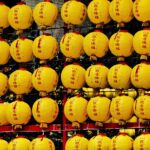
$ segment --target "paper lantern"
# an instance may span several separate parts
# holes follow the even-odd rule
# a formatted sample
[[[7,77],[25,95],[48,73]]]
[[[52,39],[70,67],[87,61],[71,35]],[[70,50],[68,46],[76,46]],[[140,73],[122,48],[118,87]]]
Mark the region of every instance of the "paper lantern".
[[[120,129],[119,132],[121,133],[125,133],[129,135],[130,136],[135,136],[135,129]]]
[[[49,60],[47,59],[51,60],[55,57],[58,51],[58,45],[57,41],[53,36],[47,35],[43,35],[39,36],[34,40],[33,45],[33,52],[34,56],[42,60]]]
[[[61,10],[61,16],[63,20],[66,24],[79,25],[80,25],[85,21],[87,12],[86,11],[86,6],[82,3],[74,0],[72,1],[68,1],[63,4]]]
[[[33,41],[26,38],[20,38],[12,42],[10,49],[10,53],[12,57],[16,62],[21,63],[28,62],[32,60],[32,47]]]
[[[61,51],[63,54],[65,56],[69,58],[78,58],[84,53],[83,50],[83,39],[84,39],[82,35],[77,33],[72,32],[70,33],[66,33],[62,38],[60,43],[60,47]]]
[[[0,139],[1,150],[7,150],[8,148],[8,142],[2,139]]]
[[[4,74],[0,72],[0,96],[1,96],[5,95],[8,89],[8,77]]]

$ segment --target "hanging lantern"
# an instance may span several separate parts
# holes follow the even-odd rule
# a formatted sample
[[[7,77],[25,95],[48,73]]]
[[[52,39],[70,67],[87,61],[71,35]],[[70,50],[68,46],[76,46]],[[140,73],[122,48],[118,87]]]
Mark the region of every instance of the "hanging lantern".
[[[30,145],[30,146],[29,150],[55,150],[55,146],[53,141],[47,138],[45,137],[47,136],[42,135],[40,136],[35,139],[33,139]]]
[[[108,98],[104,97],[96,96],[98,97],[91,98],[89,102],[88,103],[87,108],[87,112],[90,119],[97,122],[103,122],[107,121],[110,117],[110,105],[111,101]]]
[[[93,60],[95,56],[96,57],[100,58],[106,55],[106,54],[108,50],[108,39],[106,35],[101,32],[96,30],[95,32],[92,32],[86,35],[84,39],[83,46],[85,53],[92,58],[93,56]]]
[[[72,32],[70,33],[66,33],[62,38],[60,43],[60,47],[61,51],[63,54],[65,56],[69,58],[79,58],[83,53],[84,55],[83,48],[83,41],[84,37],[80,34]]]
[[[57,117],[59,112],[59,108],[57,102],[50,98],[46,97],[45,98],[41,98],[36,101],[35,102],[33,105],[32,110],[33,116],[35,120],[39,123],[41,123],[40,127],[44,128],[43,127],[47,128],[48,127],[47,124],[50,123],[51,123],[56,120]]]
[[[111,19],[109,13],[109,5],[111,3],[107,0],[93,0],[93,2],[92,0],[88,6],[88,9],[87,10],[88,16],[91,22],[95,24],[105,24],[109,23]]]
[[[115,150],[113,149],[118,150],[132,150],[133,146],[133,139],[130,137],[125,133],[119,133],[118,135],[113,137],[111,141],[110,148],[110,150]]]
[[[85,75],[85,79],[88,86],[94,88],[106,88],[108,84],[107,80],[107,76],[109,69],[103,65],[99,64],[95,65],[93,65],[89,67],[86,71]]]
[[[120,129],[119,132],[121,133],[125,133],[129,135],[130,136],[135,136],[135,129]]]
[[[0,96],[1,96],[5,95],[8,89],[8,79],[6,75],[0,72]]]
[[[33,20],[32,15],[32,9],[23,2],[19,2],[17,5],[12,7],[9,12],[8,19],[9,22],[11,26],[12,27],[16,30],[24,30],[28,28],[32,25]]]
[[[22,136],[19,136],[17,137],[10,142],[8,146],[8,150],[29,150],[30,142],[29,140]]]
[[[58,14],[58,10],[57,5],[53,4],[52,2],[51,4],[51,0],[44,0],[44,2],[41,2],[36,5],[33,11],[33,17],[36,23],[40,28],[47,27],[51,27],[55,22],[57,18]]]
[[[130,87],[131,83],[130,78],[132,69],[126,64],[122,63],[115,65],[114,66],[110,68],[108,75],[108,81],[111,87],[117,89],[128,89]]]
[[[100,150],[98,149],[105,150],[109,150],[109,146],[110,146],[111,139],[104,134],[100,134],[98,135],[93,137],[89,140],[88,145],[88,150]]]
[[[147,62],[143,63],[141,63],[136,65],[132,70],[131,75],[131,81],[133,85],[137,88],[148,89],[150,88],[150,77],[149,79],[150,75],[150,64]]]
[[[17,70],[10,74],[9,81],[9,86],[10,90],[16,94],[20,95],[21,94],[25,94],[29,93],[32,89],[32,74],[28,71],[22,68],[18,70]]]
[[[131,21],[133,17],[133,13],[132,10],[133,4],[132,0],[113,0],[110,4],[109,11],[111,18],[115,21],[119,23],[127,23]]]
[[[86,11],[86,6],[82,3],[74,0],[72,1],[68,1],[63,4],[61,10],[61,16],[63,20],[66,24],[79,25],[83,24],[84,20],[85,22],[87,12]]]
[[[57,40],[53,37],[49,35],[42,35],[38,37],[34,40],[33,45],[33,52],[34,56],[42,60],[52,60],[56,55],[58,51],[58,45]]]
[[[81,123],[85,122],[88,116],[87,115],[87,107],[88,101],[85,99],[81,97],[77,96],[73,97],[67,100],[67,101],[64,107],[64,112],[66,117],[69,121],[73,123],[73,126],[79,126],[78,122],[79,123]]]
[[[66,143],[65,150],[76,150],[74,149],[83,150],[87,150],[88,148],[88,140],[84,137],[83,136],[83,135],[78,134],[68,139]]]
[[[32,60],[32,47],[33,41],[26,38],[20,38],[12,42],[10,49],[10,53],[12,57],[15,61],[19,63],[23,63],[28,62]]]
[[[133,115],[133,109],[134,99],[128,96],[117,96],[117,97],[112,99],[110,110],[112,117],[120,121],[126,121],[130,119],[131,119],[131,118]]]
[[[109,41],[109,47],[112,54],[118,57],[126,57],[130,56],[133,52],[133,38],[132,34],[131,34],[128,32],[121,30],[123,31],[120,31],[112,35]]]
[[[30,106],[26,103],[25,102],[16,100],[16,101],[13,102],[9,104],[6,111],[6,115],[7,119],[10,124],[15,125],[16,128],[20,128],[23,127],[19,125],[25,125],[30,121],[31,115],[31,111]]]
[[[83,87],[85,83],[85,69],[79,65],[75,64],[70,64],[63,68],[61,75],[61,80],[64,87],[70,89],[79,89]]]
[[[35,89],[41,92],[45,92],[46,93],[54,91],[56,89],[58,81],[58,76],[56,71],[49,67],[40,67],[38,68],[34,71],[34,72],[32,76],[32,82]]]
[[[8,150],[8,142],[2,139],[0,139],[0,144],[1,150]]]

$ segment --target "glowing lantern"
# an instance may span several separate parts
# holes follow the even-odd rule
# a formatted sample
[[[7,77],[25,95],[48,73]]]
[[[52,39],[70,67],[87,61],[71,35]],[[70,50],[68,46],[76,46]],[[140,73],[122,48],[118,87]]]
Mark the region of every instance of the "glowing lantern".
[[[65,56],[69,58],[78,58],[84,53],[83,50],[83,39],[84,39],[82,35],[77,33],[72,32],[70,33],[66,33],[62,38],[60,44],[61,51],[63,54]]]
[[[26,38],[20,38],[14,41],[13,42],[11,45],[10,49],[10,53],[12,57],[15,61],[20,63],[24,62],[28,62],[32,60],[32,45],[33,41]]]
[[[108,84],[107,80],[107,76],[109,69],[103,65],[99,64],[95,65],[93,65],[89,67],[86,71],[85,75],[85,79],[88,86],[94,88],[105,88]]]
[[[115,65],[114,66],[110,68],[108,75],[108,81],[111,87],[117,89],[127,89],[129,88],[131,83],[130,78],[132,69],[126,64],[120,64],[122,63]]]
[[[8,142],[2,139],[0,139],[1,150],[8,150]]]
[[[52,59],[56,56],[58,48],[58,44],[56,39],[53,37],[49,35],[42,35],[38,37],[34,40],[33,45],[33,52],[34,56],[42,60]]]
[[[6,93],[8,89],[8,79],[6,75],[0,72],[0,96],[3,96],[5,93],[6,95]]]
[[[119,132],[122,133],[126,133],[130,136],[135,136],[135,129],[120,129]]]
[[[84,137],[82,136],[84,135],[80,135],[78,134],[68,139],[66,143],[65,150],[72,150],[76,149],[81,150],[87,150],[88,148],[88,140]]]
[[[62,83],[64,86],[65,87],[69,89],[79,89],[83,87],[85,83],[85,69],[79,65],[73,64],[69,65],[67,65],[67,66],[63,68],[61,75],[61,79]]]
[[[59,110],[57,102],[50,98],[44,97],[46,98],[41,98],[36,101],[35,102],[33,105],[32,110],[33,116],[37,122],[41,123],[41,127],[47,127],[47,124],[50,123],[51,123],[56,120],[56,119],[58,115]]]
[[[85,52],[88,56],[93,57],[91,56],[100,58],[104,56],[105,56],[108,50],[108,39],[106,35],[99,31],[94,31],[96,32],[92,32],[86,35],[84,39],[83,46]]]
[[[68,1],[64,3],[61,9],[61,16],[63,20],[66,24],[79,25],[80,25],[85,21],[86,17],[86,6],[82,3],[74,0],[72,1]]]
[[[43,2],[41,2],[36,5],[33,11],[33,17],[36,23],[39,27],[51,27],[55,22],[57,18],[58,14],[58,9],[56,5],[50,2],[50,0],[46,0]]]

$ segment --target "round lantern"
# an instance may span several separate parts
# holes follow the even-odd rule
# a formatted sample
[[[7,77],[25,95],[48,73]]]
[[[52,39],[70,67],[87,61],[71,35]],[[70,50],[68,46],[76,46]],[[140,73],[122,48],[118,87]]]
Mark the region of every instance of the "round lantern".
[[[9,25],[8,19],[8,15],[10,8],[7,6],[2,2],[0,4],[0,19],[1,17],[0,25],[0,29],[4,29],[8,27]],[[5,12],[5,13],[4,14],[4,12]]]
[[[17,137],[10,142],[8,146],[8,150],[29,150],[30,142],[30,141],[22,136],[19,136]]]
[[[110,2],[107,0],[93,0],[93,2],[92,0],[88,6],[88,9],[87,10],[88,16],[91,22],[95,24],[102,24],[100,23],[105,24],[107,24],[111,19],[109,13],[109,6]]]
[[[8,142],[2,139],[0,139],[0,144],[1,150],[8,150]]]
[[[58,9],[56,5],[50,2],[52,0],[46,0],[43,2],[41,2],[36,5],[33,11],[33,17],[36,23],[39,27],[51,27],[55,22],[57,18],[58,14]]]
[[[134,141],[133,146],[134,150],[143,150],[141,149],[145,150],[148,150],[150,147],[149,145],[150,141],[150,132],[145,132],[143,133],[137,137],[136,138]]]
[[[87,150],[88,148],[88,140],[84,137],[82,136],[84,135],[80,135],[78,134],[68,139],[66,143],[65,150],[76,150],[74,149],[83,150]]]
[[[28,62],[32,60],[32,47],[33,41],[26,38],[20,38],[12,42],[10,49],[10,53],[12,57],[16,62],[21,63]]]
[[[89,140],[88,145],[88,150],[99,150],[100,149],[105,150],[109,150],[109,146],[111,141],[111,139],[104,134],[100,134],[98,135],[93,137]]]
[[[63,86],[69,89],[79,89],[83,87],[85,83],[85,69],[79,65],[75,64],[70,64],[63,68],[61,75],[61,79]]]
[[[41,92],[48,92],[46,93],[54,91],[56,89],[58,81],[58,76],[56,72],[56,71],[49,67],[39,67],[41,68],[37,68],[34,72],[32,76],[32,82],[35,89]]]
[[[133,139],[130,137],[125,133],[119,133],[119,135],[113,137],[111,141],[110,148],[110,150],[115,150],[113,149],[118,150],[132,150],[133,146]]]
[[[117,97],[112,99],[110,110],[112,117],[113,117],[118,120],[121,121],[126,121],[130,119],[132,117],[133,113],[133,106],[134,102],[133,98],[132,98],[128,96],[117,96]]]
[[[86,71],[85,75],[85,79],[88,86],[94,88],[105,88],[108,84],[107,80],[107,76],[109,69],[103,65],[99,64],[95,65],[93,65],[89,67]]]
[[[53,59],[56,55],[58,50],[58,45],[57,40],[53,37],[49,35],[42,35],[38,37],[34,40],[33,45],[33,52],[34,56],[42,60],[46,60],[51,59],[49,60]]]
[[[131,34],[128,32],[121,30],[123,31],[120,31],[112,35],[109,41],[109,47],[112,54],[119,57],[127,57],[131,55],[133,51],[133,38],[132,34]]]
[[[135,17],[138,21],[145,22],[146,22],[150,21],[150,8],[149,10],[150,1],[148,0],[137,0],[134,2],[133,9],[133,13]]]
[[[111,87],[117,89],[127,89],[129,88],[131,83],[130,78],[132,69],[126,64],[123,63],[121,64],[122,63],[115,65],[114,66],[110,68],[108,75],[108,81]]]
[[[5,93],[6,95],[6,93],[8,89],[8,79],[6,75],[0,72],[0,96],[3,96]]]
[[[28,71],[22,68],[19,70],[14,71],[11,75],[10,73],[9,82],[9,86],[10,90],[16,94],[25,94],[29,93],[32,89],[32,74]]]
[[[141,63],[136,65],[132,70],[131,75],[131,81],[133,85],[137,88],[141,88],[148,89],[150,88],[150,77],[149,79],[150,75],[150,64],[145,62],[146,63]]]
[[[65,115],[68,120],[76,125],[76,123],[81,123],[85,122],[88,116],[87,115],[87,107],[88,101],[85,99],[81,97],[77,96],[76,96],[74,97],[73,97],[67,100],[67,101],[64,107],[64,111]]]
[[[25,5],[25,3],[23,2],[18,3],[16,6],[15,6],[10,9],[8,17],[8,20],[11,26],[16,30],[23,30],[29,28],[32,24],[33,20],[32,15],[32,10],[29,6]]]
[[[107,121],[110,117],[110,105],[111,101],[108,98],[104,97],[96,96],[98,97],[91,98],[89,102],[88,103],[87,108],[87,112],[90,119],[97,122],[103,122]]]
[[[109,12],[112,19],[119,23],[125,23],[130,22],[133,17],[133,14],[132,10],[133,4],[132,0],[114,0],[110,3]]]
[[[94,31],[96,32],[92,32],[86,35],[84,39],[83,46],[85,52],[88,56],[93,57],[91,56],[100,58],[104,56],[105,56],[108,50],[108,39],[106,35],[99,31]]]
[[[84,37],[80,34],[76,33],[71,32],[73,33],[66,33],[62,38],[60,43],[60,47],[61,51],[63,54],[65,56],[69,58],[78,58],[84,53],[83,50],[83,41]]]
[[[59,108],[57,102],[50,98],[46,97],[45,98],[41,98],[36,101],[35,102],[33,105],[32,110],[33,116],[36,121],[40,123],[41,123],[41,127],[47,127],[47,124],[50,123],[51,123],[56,120],[57,116],[58,116]]]
[[[130,136],[135,136],[135,129],[120,129],[119,132],[122,133],[126,133]]]
[[[63,20],[66,24],[79,25],[80,25],[85,21],[87,12],[86,11],[86,6],[82,3],[74,0],[72,1],[68,1],[64,3],[61,9],[61,16]]]

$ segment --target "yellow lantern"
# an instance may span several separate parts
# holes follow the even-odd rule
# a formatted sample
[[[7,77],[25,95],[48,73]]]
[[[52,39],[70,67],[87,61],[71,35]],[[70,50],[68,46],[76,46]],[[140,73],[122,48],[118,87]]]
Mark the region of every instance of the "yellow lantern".
[[[8,142],[2,139],[0,139],[0,144],[1,150],[8,150]]]
[[[26,38],[20,38],[12,42],[10,49],[10,53],[12,57],[15,61],[19,63],[28,62],[32,60],[32,47],[33,41]]]
[[[130,136],[135,136],[135,129],[120,129],[119,132],[122,133],[126,133]]]
[[[85,83],[85,69],[79,65],[75,64],[70,64],[63,68],[61,75],[61,79],[63,86],[69,89],[79,89],[83,87]]]
[[[148,89],[150,88],[150,77],[149,79],[150,75],[150,64],[145,62],[146,63],[141,63],[136,65],[132,70],[131,75],[131,81],[133,85],[137,88],[141,88]]]
[[[126,64],[122,63],[115,65],[111,67],[108,73],[108,81],[111,87],[117,89],[128,89],[130,87],[131,83],[130,78],[132,69]]]
[[[29,93],[32,89],[32,74],[28,71],[22,68],[21,69],[14,71],[11,75],[10,73],[9,82],[9,86],[10,90],[16,94],[20,95],[21,94],[25,94]]]
[[[100,134],[98,135],[93,137],[89,140],[88,145],[88,150],[99,150],[100,149],[105,150],[109,150],[109,146],[110,146],[111,139],[104,134]]]
[[[0,72],[0,96],[3,96],[5,93],[6,95],[6,93],[8,89],[8,79],[6,75]]]
[[[113,149],[118,150],[132,150],[133,146],[133,139],[130,137],[125,133],[119,133],[119,135],[113,137],[111,141],[110,148],[110,150],[115,150]]]
[[[83,136],[83,135],[78,134],[68,139],[66,143],[65,150],[76,150],[74,149],[81,150],[87,150],[88,148],[88,140],[84,137]]]
[[[13,102],[8,105],[6,112],[6,116],[9,123],[13,125],[25,125],[30,121],[31,115],[31,111],[30,106],[26,103],[25,102],[16,100],[16,101]]]
[[[150,8],[149,10],[150,1],[148,0],[137,0],[134,2],[133,9],[133,13],[135,17],[138,21],[145,22],[146,22],[150,21]]]
[[[78,58],[84,53],[83,50],[83,41],[84,37],[80,34],[72,32],[70,33],[66,33],[62,38],[60,43],[60,47],[61,51],[63,54],[65,56],[69,58]]]
[[[70,122],[74,123],[78,122],[76,123],[81,123],[85,122],[88,116],[87,115],[87,107],[88,101],[82,97],[76,96],[74,97],[73,97],[67,100],[67,101],[64,107],[64,112],[66,117]]]
[[[91,56],[100,58],[104,56],[105,56],[108,50],[108,39],[106,35],[99,31],[94,31],[96,32],[92,32],[86,35],[84,39],[83,46],[85,52],[88,56],[93,57]]]
[[[150,146],[149,147],[150,139],[150,132],[145,132],[143,133],[137,137],[136,138],[134,141],[133,146],[134,150],[149,150]]]
[[[108,98],[104,97],[96,96],[98,97],[91,98],[89,102],[88,103],[87,108],[87,112],[90,119],[97,122],[103,122],[107,121],[110,117],[110,105],[111,101]]]
[[[50,2],[52,0],[44,0],[44,2],[41,2],[36,5],[33,11],[33,17],[36,23],[39,27],[51,27],[55,22],[57,18],[58,14],[58,9],[56,5]]]
[[[118,120],[121,121],[126,121],[130,119],[132,117],[133,113],[133,106],[134,102],[133,98],[132,98],[128,96],[117,96],[117,97],[112,99],[110,110],[112,117],[113,117]]]
[[[49,139],[42,135],[37,138],[32,140],[31,144],[30,145],[29,150],[55,150],[55,146],[53,141]]]
[[[47,128],[47,124],[50,123],[51,123],[56,120],[57,117],[59,112],[59,108],[57,102],[50,98],[46,97],[45,98],[41,98],[36,101],[35,102],[33,105],[32,110],[33,116],[36,121],[40,123],[41,123],[41,127],[45,127],[46,126]]]
[[[109,47],[112,54],[119,57],[127,57],[131,55],[133,51],[133,38],[132,34],[131,34],[128,32],[121,30],[123,31],[120,31],[112,35],[109,41]]]
[[[10,142],[8,146],[8,150],[29,150],[30,142],[30,141],[22,136],[19,136],[17,137]]]
[[[85,75],[85,79],[88,86],[94,88],[106,88],[107,84],[108,86],[107,77],[109,69],[103,65],[99,64],[95,65],[93,65],[89,67],[86,71]]]
[[[110,2],[107,0],[93,0],[93,2],[92,0],[88,6],[88,9],[87,10],[88,16],[91,22],[95,24],[105,24],[109,23],[109,22],[111,19],[109,13],[109,6]]]
[[[34,56],[42,60],[52,59],[56,56],[58,49],[58,45],[57,40],[53,37],[49,35],[42,35],[38,37],[34,40],[33,45],[33,52]]]
[[[135,116],[132,117],[132,118],[127,121],[130,123],[137,123],[138,121],[137,117]]]
[[[8,27],[9,25],[8,19],[8,15],[10,8],[7,6],[2,2],[0,4],[0,19],[1,17],[0,25],[0,29],[4,29]]]
[[[41,92],[48,92],[46,93],[54,91],[56,89],[58,81],[58,76],[56,71],[49,67],[41,67],[37,68],[34,72],[32,76],[32,82],[35,89]]]
[[[132,10],[133,4],[132,0],[113,0],[110,4],[109,11],[111,18],[115,21],[119,23],[126,23],[131,21],[133,17],[133,13]]]
[[[79,25],[80,25],[85,21],[87,12],[86,7],[83,3],[73,0],[74,1],[68,1],[64,3],[61,9],[61,16],[63,20],[66,24]]]

